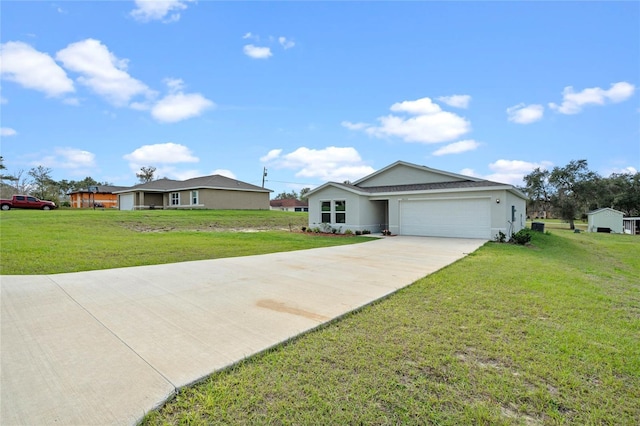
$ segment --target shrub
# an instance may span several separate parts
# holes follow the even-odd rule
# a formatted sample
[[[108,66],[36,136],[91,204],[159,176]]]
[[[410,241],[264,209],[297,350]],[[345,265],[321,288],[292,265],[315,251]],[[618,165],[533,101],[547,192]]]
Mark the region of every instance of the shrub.
[[[366,229],[362,231],[363,236],[364,235],[371,234],[371,231],[367,229]]]
[[[302,232],[304,232],[308,229],[306,228],[308,227],[304,226],[302,227],[301,228]]]
[[[355,235],[359,236],[362,235],[362,231],[358,230],[356,230],[355,233]]]
[[[500,230],[495,238],[495,241],[500,243],[504,243],[506,240],[506,235],[501,231]]]
[[[353,235],[353,231],[349,229],[346,229],[344,233],[346,235]]]
[[[328,223],[323,223],[322,222],[321,227],[322,232],[326,233],[330,233],[332,230],[332,228],[330,224]]]
[[[516,244],[523,245],[524,245],[530,242],[532,237],[531,236],[531,230],[527,228],[524,228],[517,232],[518,233],[513,234],[510,241]]]

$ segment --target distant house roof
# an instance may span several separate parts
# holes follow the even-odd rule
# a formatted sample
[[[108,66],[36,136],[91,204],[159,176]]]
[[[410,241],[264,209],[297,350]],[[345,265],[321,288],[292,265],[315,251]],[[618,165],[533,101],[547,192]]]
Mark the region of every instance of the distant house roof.
[[[304,202],[297,199],[273,199],[275,200],[270,200],[270,206],[273,207],[308,207],[308,202]]]
[[[126,188],[115,192],[118,193],[138,191],[151,192],[163,192],[198,189],[211,189],[234,190],[260,192],[273,192],[271,190],[220,175],[211,175],[207,176],[197,177],[181,181],[164,178]]]
[[[124,190],[128,189],[130,187],[118,186],[103,185],[99,185],[97,186],[98,190],[97,193],[113,193]],[[91,193],[94,191],[91,191],[87,188],[83,188],[81,189],[80,189],[69,192],[69,194],[84,193]]]
[[[620,211],[607,207],[603,207],[605,208],[600,208],[589,212],[586,214],[590,215],[595,214],[606,211],[610,211],[615,213],[619,213],[620,215],[624,215],[624,213]]]

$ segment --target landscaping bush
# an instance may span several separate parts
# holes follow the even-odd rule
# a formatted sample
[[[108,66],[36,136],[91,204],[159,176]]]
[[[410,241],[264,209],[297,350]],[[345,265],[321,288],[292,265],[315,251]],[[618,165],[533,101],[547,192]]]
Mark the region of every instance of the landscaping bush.
[[[510,241],[516,244],[523,245],[528,244],[531,240],[531,230],[527,228],[524,228],[517,232],[518,233],[513,234]]]

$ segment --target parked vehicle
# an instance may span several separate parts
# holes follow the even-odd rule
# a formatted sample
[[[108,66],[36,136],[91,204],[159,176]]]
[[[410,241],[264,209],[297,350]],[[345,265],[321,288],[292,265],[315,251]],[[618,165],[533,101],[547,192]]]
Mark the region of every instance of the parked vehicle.
[[[57,208],[56,204],[50,201],[40,200],[34,197],[26,195],[15,195],[10,199],[0,199],[0,208],[5,211],[13,208],[36,209],[49,210]]]

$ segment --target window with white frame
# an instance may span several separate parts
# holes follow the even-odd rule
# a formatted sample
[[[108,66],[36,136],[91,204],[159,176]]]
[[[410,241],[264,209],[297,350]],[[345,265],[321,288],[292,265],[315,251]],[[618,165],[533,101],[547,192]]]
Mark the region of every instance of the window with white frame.
[[[170,193],[170,205],[172,206],[176,206],[180,205],[180,193],[178,192],[172,192],[174,193]]]
[[[346,200],[335,200],[333,201],[321,201],[321,223],[346,223]]]
[[[346,223],[346,201],[344,200],[336,200],[335,202],[334,200],[335,219],[335,223]]]
[[[194,205],[198,205],[199,203],[199,195],[197,190],[193,190],[192,192],[191,190],[191,204]]]
[[[331,223],[331,201],[322,201],[321,204],[321,222],[324,223]]]

